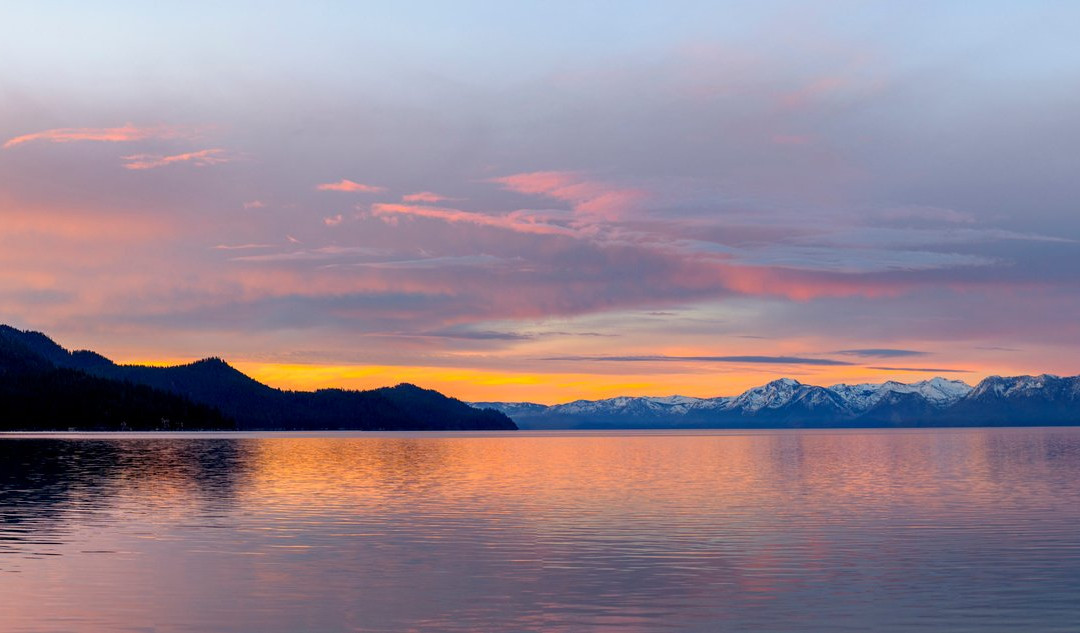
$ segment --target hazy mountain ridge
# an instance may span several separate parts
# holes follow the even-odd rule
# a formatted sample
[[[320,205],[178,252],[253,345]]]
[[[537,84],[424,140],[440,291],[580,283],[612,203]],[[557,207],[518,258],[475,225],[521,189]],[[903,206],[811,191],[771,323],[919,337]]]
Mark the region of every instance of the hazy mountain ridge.
[[[592,401],[584,400],[549,406],[526,403],[473,403],[509,413],[522,428],[680,428],[885,427],[1080,424],[1080,376],[1062,378],[1046,374],[1038,376],[988,377],[974,387],[962,382],[939,377],[909,384],[893,381],[824,387],[804,384],[789,378],[776,380],[731,397],[697,398],[682,396],[652,397],[621,397]]]
[[[168,367],[118,365],[94,351],[68,351],[43,334],[0,325],[0,430],[93,429],[185,429],[300,430],[516,430],[513,421],[502,412],[478,410],[455,399],[408,384],[366,391],[327,389],[310,392],[280,390],[259,383],[216,357],[184,365]]]

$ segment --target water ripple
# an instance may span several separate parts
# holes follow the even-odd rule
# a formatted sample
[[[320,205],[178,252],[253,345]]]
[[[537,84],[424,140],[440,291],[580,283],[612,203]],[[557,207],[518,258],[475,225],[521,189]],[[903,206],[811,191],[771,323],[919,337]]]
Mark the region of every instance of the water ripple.
[[[972,430],[619,434],[553,433],[468,435],[358,434],[0,439],[0,573],[0,629],[16,631],[649,631],[1076,631],[1080,609],[1080,429],[996,429]]]

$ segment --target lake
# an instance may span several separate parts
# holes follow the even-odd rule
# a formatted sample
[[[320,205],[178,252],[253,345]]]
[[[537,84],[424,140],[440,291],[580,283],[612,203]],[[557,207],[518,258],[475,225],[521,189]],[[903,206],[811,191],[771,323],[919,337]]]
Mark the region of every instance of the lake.
[[[0,631],[131,631],[297,632],[308,631],[1080,631],[1080,429],[1075,428],[905,430],[415,434],[374,433],[9,436],[0,438]]]

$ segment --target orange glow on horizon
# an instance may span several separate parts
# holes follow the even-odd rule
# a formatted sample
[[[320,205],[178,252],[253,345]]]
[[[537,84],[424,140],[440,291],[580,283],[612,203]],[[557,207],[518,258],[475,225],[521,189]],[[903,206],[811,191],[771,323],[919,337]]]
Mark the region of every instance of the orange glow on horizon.
[[[745,390],[782,377],[792,377],[803,383],[824,386],[840,383],[883,382],[890,380],[914,382],[940,375],[974,384],[992,372],[975,372],[959,374],[943,374],[931,372],[909,372],[901,377],[895,372],[855,366],[814,368],[812,373],[770,368],[733,372],[703,372],[698,368],[688,368],[686,372],[621,374],[516,372],[467,368],[416,366],[286,364],[255,362],[236,362],[234,366],[256,380],[278,388],[298,390],[312,390],[325,388],[370,389],[408,382],[466,401],[525,401],[546,404],[556,404],[581,399],[593,400],[622,396],[658,396],[679,395],[702,398],[737,395]]]

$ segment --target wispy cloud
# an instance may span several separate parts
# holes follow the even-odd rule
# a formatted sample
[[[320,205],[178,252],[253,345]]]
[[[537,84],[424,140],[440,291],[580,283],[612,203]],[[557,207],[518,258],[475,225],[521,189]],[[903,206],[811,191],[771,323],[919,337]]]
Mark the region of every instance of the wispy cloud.
[[[430,269],[441,270],[453,267],[468,267],[472,268],[497,266],[506,263],[506,260],[494,256],[479,254],[481,255],[450,256],[401,259],[360,263],[355,266],[385,269],[408,269],[417,270]]]
[[[464,223],[510,230],[523,233],[558,235],[575,235],[572,229],[552,223],[549,218],[523,211],[518,211],[500,215],[491,215],[450,208],[386,203],[376,203],[371,206],[371,212],[373,216],[389,220],[409,216],[441,220],[447,222]]]
[[[230,162],[230,158],[225,154],[225,150],[218,148],[213,148],[173,155],[138,154],[121,157],[125,161],[124,168],[134,170],[144,170],[185,163],[200,167],[210,166]]]
[[[505,341],[528,340],[533,339],[535,335],[523,333],[489,330],[474,330],[466,328],[456,327],[448,327],[448,328],[420,333],[419,336],[437,338],[444,338],[468,340],[488,340]]]
[[[245,250],[254,249],[271,248],[275,246],[271,244],[253,243],[248,243],[246,244],[238,244],[234,245],[222,244],[216,245],[213,249],[220,250]]]
[[[642,189],[616,186],[610,183],[590,179],[581,173],[569,171],[544,171],[523,173],[492,179],[491,182],[498,183],[508,190],[523,194],[544,196],[570,204],[575,213],[607,220],[617,219],[648,197],[648,192]]]
[[[547,361],[595,361],[628,362],[694,362],[717,363],[768,364],[831,366],[850,366],[854,363],[839,360],[816,358],[808,358],[789,356],[762,356],[752,355],[720,356],[679,356],[657,355],[643,355],[639,356],[565,356],[549,357],[541,359]]]
[[[923,222],[937,224],[974,224],[976,220],[974,215],[947,208],[921,205],[910,205],[901,207],[887,208],[877,214],[880,219],[889,222]]]
[[[885,371],[908,372],[933,373],[972,373],[972,370],[944,368],[921,368],[899,367],[873,366],[868,369]]]
[[[444,201],[453,200],[451,198],[427,191],[404,195],[402,199],[403,202],[415,203],[417,202],[435,204]]]
[[[172,126],[159,126],[141,127],[128,123],[123,126],[108,128],[57,128],[13,137],[4,143],[3,148],[8,149],[25,143],[36,142],[64,143],[85,141],[102,142],[128,142],[152,139],[165,139],[192,138],[198,136],[196,128]]]
[[[842,355],[862,357],[877,357],[881,358],[921,356],[928,355],[928,352],[911,350],[884,348],[867,348],[865,349],[854,349],[840,350],[834,353]]]
[[[319,248],[304,250],[297,250],[286,252],[232,257],[232,261],[253,262],[317,261],[338,260],[352,258],[381,257],[389,255],[387,250],[372,247],[349,247],[328,246]],[[290,243],[299,244],[299,240],[291,236],[286,236]]]
[[[316,186],[316,190],[323,191],[349,192],[368,193],[380,193],[387,190],[383,187],[359,183],[347,179],[343,179],[337,182],[320,184]]]

